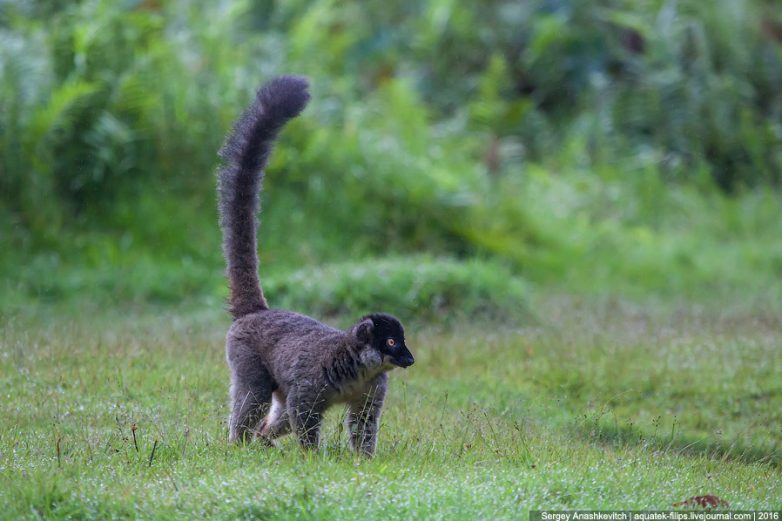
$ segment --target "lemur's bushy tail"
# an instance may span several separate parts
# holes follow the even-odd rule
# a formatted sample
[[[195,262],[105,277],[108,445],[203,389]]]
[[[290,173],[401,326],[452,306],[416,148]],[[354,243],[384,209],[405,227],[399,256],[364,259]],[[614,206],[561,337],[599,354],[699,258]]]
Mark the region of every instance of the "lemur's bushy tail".
[[[308,83],[305,78],[293,76],[282,76],[272,80],[260,89],[253,103],[238,120],[219,153],[225,164],[218,173],[218,184],[220,223],[223,235],[223,249],[227,264],[227,271],[230,287],[230,311],[235,319],[248,314],[268,308],[259,281],[256,235],[259,196],[263,174],[275,138],[286,122],[295,117],[303,110],[309,100]]]

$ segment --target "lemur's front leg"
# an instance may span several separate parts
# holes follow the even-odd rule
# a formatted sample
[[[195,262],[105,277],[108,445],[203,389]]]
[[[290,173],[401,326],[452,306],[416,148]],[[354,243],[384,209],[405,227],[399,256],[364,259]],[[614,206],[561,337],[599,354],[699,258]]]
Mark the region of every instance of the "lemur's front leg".
[[[287,398],[287,415],[292,429],[298,437],[301,446],[306,449],[318,449],[321,421],[326,404],[321,395],[321,391],[300,388],[290,392]]]
[[[375,453],[381,413],[386,392],[387,380],[387,375],[383,373],[377,377],[368,385],[367,392],[362,396],[349,404],[349,409],[346,419],[346,424],[350,437],[350,443],[353,450],[365,456],[370,457]]]

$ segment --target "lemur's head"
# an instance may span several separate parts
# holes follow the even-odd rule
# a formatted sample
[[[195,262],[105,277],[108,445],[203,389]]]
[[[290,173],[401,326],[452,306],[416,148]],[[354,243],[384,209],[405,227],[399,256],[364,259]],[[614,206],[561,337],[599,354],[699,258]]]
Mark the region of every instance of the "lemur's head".
[[[411,366],[414,362],[414,357],[405,344],[404,330],[399,320],[390,315],[382,313],[374,313],[364,317],[354,326],[353,330],[359,343],[378,353],[382,364],[387,365],[391,368],[395,366],[405,368]]]

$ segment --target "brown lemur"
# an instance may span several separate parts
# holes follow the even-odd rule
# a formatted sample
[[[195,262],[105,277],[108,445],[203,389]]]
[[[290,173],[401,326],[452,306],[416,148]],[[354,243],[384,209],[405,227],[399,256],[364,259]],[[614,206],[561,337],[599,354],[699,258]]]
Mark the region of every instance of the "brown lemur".
[[[283,76],[272,80],[259,90],[254,101],[237,121],[220,152],[224,164],[218,174],[219,211],[230,291],[230,311],[234,320],[226,339],[226,354],[231,373],[229,439],[238,443],[257,437],[266,443],[293,430],[304,448],[317,448],[322,415],[329,406],[341,403],[348,406],[346,421],[353,449],[369,457],[375,452],[380,417],[387,386],[387,372],[395,367],[408,367],[415,361],[406,345],[403,326],[395,317],[384,313],[367,314],[346,331],[332,328],[312,318],[290,311],[269,308],[260,285],[256,241],[257,216],[263,172],[275,138],[286,122],[298,115],[309,101],[308,81],[301,77]]]

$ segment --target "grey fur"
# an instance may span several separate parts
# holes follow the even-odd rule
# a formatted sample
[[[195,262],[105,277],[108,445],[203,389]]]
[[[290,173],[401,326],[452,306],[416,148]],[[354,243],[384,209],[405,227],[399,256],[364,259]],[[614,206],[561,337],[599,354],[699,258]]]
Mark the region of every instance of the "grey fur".
[[[344,332],[294,312],[269,308],[263,294],[257,272],[256,232],[261,182],[274,139],[286,122],[300,113],[309,99],[307,80],[298,77],[284,76],[273,80],[259,90],[256,100],[239,119],[221,151],[225,165],[219,172],[219,210],[224,239],[223,246],[231,292],[230,307],[234,320],[226,338],[226,354],[231,373],[229,440],[240,442],[256,436],[267,443],[293,430],[304,448],[317,448],[322,415],[328,407],[340,403],[348,405],[347,423],[352,448],[370,457],[375,451],[380,417],[387,386],[387,372],[395,367],[407,367],[415,361],[405,344],[403,327],[394,316],[381,313],[368,314]]]

